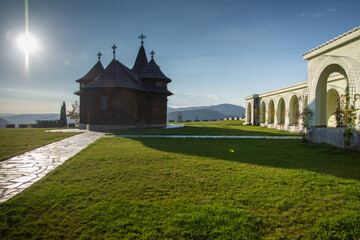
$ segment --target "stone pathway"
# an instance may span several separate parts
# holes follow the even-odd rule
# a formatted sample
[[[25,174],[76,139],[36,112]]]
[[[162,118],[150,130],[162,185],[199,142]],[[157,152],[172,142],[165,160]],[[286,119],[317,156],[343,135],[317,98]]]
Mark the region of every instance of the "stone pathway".
[[[302,139],[302,137],[300,136],[235,136],[229,135],[231,136],[224,135],[220,136],[206,135],[106,135],[106,137],[114,137],[135,138],[184,138],[216,138],[237,139]]]
[[[30,151],[0,162],[0,203],[6,201],[27,188],[39,180],[52,170],[77,153],[98,139],[104,136],[104,133],[94,132],[87,131],[87,132],[70,137],[50,144]]]

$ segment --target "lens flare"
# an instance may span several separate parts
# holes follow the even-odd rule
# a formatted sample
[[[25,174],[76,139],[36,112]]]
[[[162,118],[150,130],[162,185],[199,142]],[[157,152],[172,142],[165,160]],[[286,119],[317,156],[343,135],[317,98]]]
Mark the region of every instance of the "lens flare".
[[[39,45],[38,42],[35,37],[34,37],[28,33],[21,35],[18,39],[17,44],[18,42],[18,46],[25,54],[29,54],[34,52],[39,49]]]
[[[20,49],[24,52],[25,56],[25,69],[26,73],[28,71],[29,63],[29,55],[41,49],[40,48],[39,44],[36,38],[30,34],[29,33],[29,11],[28,0],[25,0],[25,34],[20,35],[17,41],[17,44]]]

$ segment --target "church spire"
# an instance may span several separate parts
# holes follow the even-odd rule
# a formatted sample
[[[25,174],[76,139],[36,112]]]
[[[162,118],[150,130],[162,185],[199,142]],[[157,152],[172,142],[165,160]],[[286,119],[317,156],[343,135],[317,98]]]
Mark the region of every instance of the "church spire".
[[[141,40],[141,45],[133,67],[132,70],[137,73],[140,74],[141,72],[148,62],[145,50],[143,44],[144,44],[143,39],[147,37],[143,34],[142,33],[139,37]]]

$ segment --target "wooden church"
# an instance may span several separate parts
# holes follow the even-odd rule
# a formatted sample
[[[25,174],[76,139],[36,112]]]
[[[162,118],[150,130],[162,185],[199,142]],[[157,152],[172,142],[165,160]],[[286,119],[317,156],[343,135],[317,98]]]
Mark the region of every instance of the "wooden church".
[[[151,60],[148,62],[143,43],[145,36],[141,33],[141,45],[133,67],[134,68],[130,69],[115,59],[115,52],[116,46],[112,45],[114,58],[105,69],[100,61],[101,53],[98,53],[98,62],[92,67],[88,73],[76,81],[80,84],[80,90],[74,93],[80,96],[80,128],[83,129],[103,131],[121,129],[164,127],[166,126],[167,105],[167,97],[173,94],[167,88],[167,84],[171,82],[169,78],[165,76],[156,63],[154,59],[154,51],[151,51]]]

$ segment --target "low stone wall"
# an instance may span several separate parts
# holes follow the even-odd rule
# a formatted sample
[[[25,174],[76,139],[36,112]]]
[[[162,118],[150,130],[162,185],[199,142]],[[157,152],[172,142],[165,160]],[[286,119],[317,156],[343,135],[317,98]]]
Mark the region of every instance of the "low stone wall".
[[[115,130],[119,130],[138,129],[159,128],[165,128],[166,126],[166,124],[160,124],[142,125],[107,125],[89,124],[80,124],[79,129],[85,129],[91,131],[98,131],[103,132]]]
[[[343,141],[344,143],[344,136],[343,138],[344,129],[342,128],[332,128],[312,127],[308,133],[307,138],[310,142],[315,143],[319,143],[317,144],[324,143],[328,144],[341,148],[345,147],[344,146]],[[351,148],[355,149],[359,151],[360,151],[360,132],[358,131],[354,131],[353,133],[352,144]]]
[[[260,126],[270,128],[268,129],[273,129],[285,131],[297,133],[300,133],[302,129],[302,126],[296,125],[284,125],[274,124],[260,123]]]

